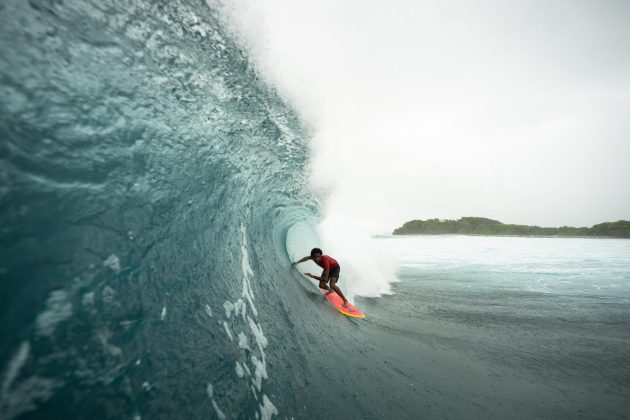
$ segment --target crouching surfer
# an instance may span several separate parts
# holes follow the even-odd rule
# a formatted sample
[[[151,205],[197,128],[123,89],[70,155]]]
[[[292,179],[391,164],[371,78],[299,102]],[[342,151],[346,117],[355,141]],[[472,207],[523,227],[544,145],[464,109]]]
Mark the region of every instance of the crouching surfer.
[[[292,263],[293,266],[306,261],[311,260],[324,269],[321,276],[316,276],[310,273],[304,273],[306,276],[319,281],[319,289],[327,290],[329,295],[334,291],[337,295],[343,299],[343,305],[345,308],[348,304],[348,301],[336,284],[339,278],[340,266],[336,260],[329,256],[323,254],[322,250],[318,248],[312,248],[310,255]]]

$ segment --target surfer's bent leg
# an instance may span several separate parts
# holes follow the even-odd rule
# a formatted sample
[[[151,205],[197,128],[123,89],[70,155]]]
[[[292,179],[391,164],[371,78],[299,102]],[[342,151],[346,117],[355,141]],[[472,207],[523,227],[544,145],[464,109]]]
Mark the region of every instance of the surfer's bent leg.
[[[328,286],[328,282],[326,279],[326,275],[325,277],[326,270],[323,270],[320,279],[320,283],[319,287],[324,290],[327,290],[329,293],[326,294],[332,293],[333,290]]]
[[[328,290],[327,291],[331,290],[329,286],[328,286],[326,282],[322,281],[320,281],[319,285],[319,289],[320,288],[324,290]]]
[[[341,291],[337,285],[336,287],[336,283],[338,279],[339,278],[331,278],[330,281],[330,287],[343,299],[344,303],[345,306],[348,302],[347,300]]]

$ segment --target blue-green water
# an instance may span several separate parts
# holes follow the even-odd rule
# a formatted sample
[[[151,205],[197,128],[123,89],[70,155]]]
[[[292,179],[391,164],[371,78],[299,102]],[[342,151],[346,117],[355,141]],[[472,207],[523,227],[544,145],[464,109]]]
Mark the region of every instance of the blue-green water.
[[[0,419],[73,418],[459,418],[621,418],[627,415],[630,386],[628,275],[629,241],[497,238],[385,238],[376,242],[394,254],[399,266],[393,295],[354,299],[367,315],[365,320],[348,319],[331,308],[315,287],[289,268],[289,257],[319,243],[312,227],[321,219],[319,198],[308,193],[309,132],[270,87],[262,83],[212,5],[199,1],[147,1],[7,0],[0,9]],[[389,282],[389,278],[364,278],[345,268],[353,264],[342,252],[333,256],[345,267],[339,285],[352,292],[363,282]]]
[[[0,7],[0,216],[2,221],[0,275],[0,359],[2,363],[0,418],[175,418],[268,416],[277,410],[299,417],[305,408],[294,399],[307,399],[300,387],[309,376],[301,351],[286,357],[290,350],[302,345],[291,332],[295,325],[288,313],[277,277],[287,262],[284,234],[295,221],[316,221],[318,200],[306,193],[307,135],[294,114],[269,87],[259,81],[246,56],[223,27],[217,12],[203,1],[55,1],[4,1]],[[282,372],[292,365],[300,366],[289,383]],[[230,301],[238,307],[240,316],[227,316]]]

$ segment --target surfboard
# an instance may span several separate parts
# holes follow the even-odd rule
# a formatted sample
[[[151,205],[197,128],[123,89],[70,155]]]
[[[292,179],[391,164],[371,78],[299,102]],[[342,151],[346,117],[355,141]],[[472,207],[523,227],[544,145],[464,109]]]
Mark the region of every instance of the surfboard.
[[[365,318],[365,316],[360,310],[350,303],[345,307],[342,306],[343,304],[343,299],[334,292],[327,295],[325,290],[321,289],[318,289],[330,302],[337,310],[345,315],[356,318]]]

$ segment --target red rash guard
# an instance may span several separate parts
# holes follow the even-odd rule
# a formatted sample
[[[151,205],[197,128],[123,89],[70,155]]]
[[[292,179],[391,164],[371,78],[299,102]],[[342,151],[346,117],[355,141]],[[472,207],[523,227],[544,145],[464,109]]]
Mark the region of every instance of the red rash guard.
[[[324,255],[322,255],[319,262],[316,262],[317,265],[330,272],[330,270],[339,266],[339,265],[336,260],[331,257]]]

